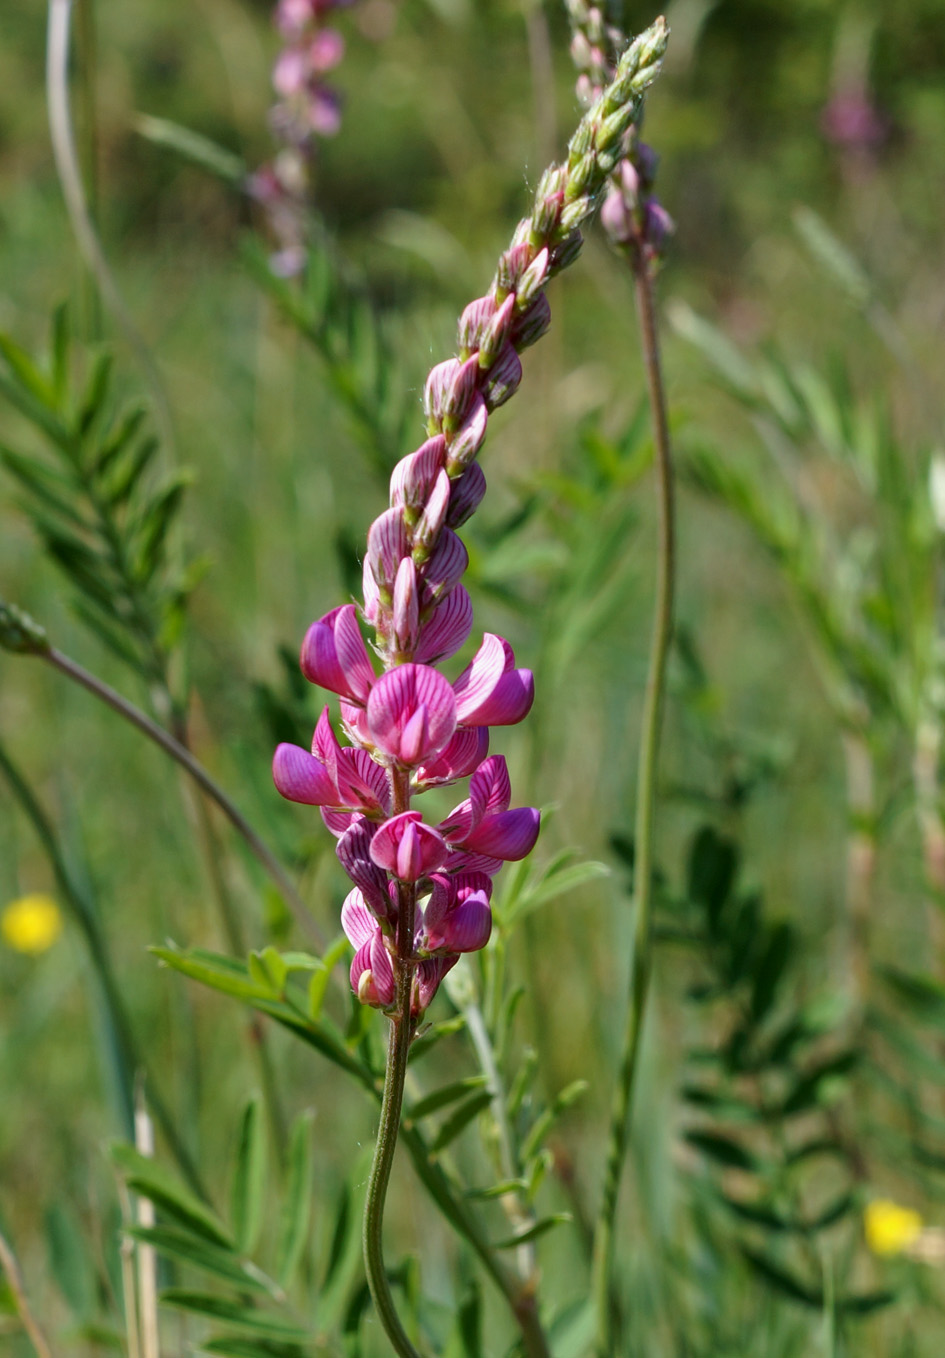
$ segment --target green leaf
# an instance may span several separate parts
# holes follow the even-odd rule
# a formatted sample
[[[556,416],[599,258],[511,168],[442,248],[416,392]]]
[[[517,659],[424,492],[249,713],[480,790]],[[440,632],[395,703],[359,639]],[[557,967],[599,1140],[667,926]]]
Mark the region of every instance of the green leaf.
[[[262,1224],[266,1179],[266,1145],[265,1124],[260,1098],[256,1096],[248,1102],[241,1118],[239,1139],[230,1196],[232,1226],[240,1252],[251,1255],[257,1243]]]
[[[26,391],[41,405],[55,411],[57,402],[54,390],[28,353],[15,343],[11,337],[0,332],[0,355],[21,386]]]
[[[185,490],[192,482],[192,474],[183,469],[174,476],[148,505],[136,527],[135,534],[137,538],[135,553],[134,572],[137,579],[146,583],[151,579],[161,563],[167,534],[180,505]]]
[[[81,1320],[87,1319],[96,1311],[97,1278],[86,1240],[71,1207],[56,1199],[44,1213],[44,1228],[52,1273],[74,1316]]]
[[[570,1213],[557,1213],[538,1220],[526,1229],[502,1240],[493,1244],[492,1248],[498,1250],[511,1249],[528,1242],[533,1241],[546,1233],[558,1225],[570,1223],[573,1219]]]
[[[699,1150],[708,1158],[726,1167],[749,1171],[757,1168],[755,1157],[748,1150],[733,1139],[720,1133],[689,1129],[683,1133],[685,1140]]]
[[[897,997],[908,1007],[916,1018],[939,1031],[945,1031],[945,987],[932,977],[908,973],[891,966],[882,966],[877,969],[880,976]]]
[[[734,841],[722,836],[710,825],[705,825],[697,833],[691,845],[688,866],[688,893],[690,898],[705,908],[709,927],[712,934],[717,934],[723,908],[730,896],[738,868],[739,852]]]
[[[303,1347],[295,1343],[253,1338],[243,1338],[223,1335],[199,1342],[200,1352],[221,1355],[225,1358],[310,1358],[311,1351],[308,1346]]]
[[[763,952],[755,964],[750,1005],[751,1018],[757,1023],[767,1015],[777,998],[777,993],[792,954],[794,939],[792,927],[786,922],[781,922],[771,929]]]
[[[461,1345],[461,1351],[465,1358],[482,1358],[482,1299],[480,1287],[474,1279],[468,1285],[467,1289],[460,1302],[456,1320],[456,1329]]]
[[[87,435],[98,420],[102,418],[110,384],[114,356],[106,352],[97,354],[93,360],[89,377],[76,419],[76,426],[80,439]]]
[[[200,1351],[228,1358],[310,1358],[311,1350],[294,1343],[252,1338],[240,1338],[233,1336],[216,1336],[200,1342]]]
[[[451,1036],[463,1030],[466,1025],[466,1018],[461,1013],[449,1019],[432,1024],[416,1038],[411,1046],[407,1062],[412,1063],[429,1053],[443,1038]]]
[[[271,991],[280,996],[284,993],[286,979],[288,974],[288,967],[277,950],[270,945],[261,951],[249,953],[248,964],[250,975],[263,987],[268,986]]]
[[[480,1089],[486,1084],[485,1077],[481,1075],[467,1077],[439,1089],[412,1104],[406,1111],[406,1117],[413,1122],[417,1122],[449,1105],[475,1089]]]
[[[85,531],[89,531],[87,524],[72,502],[75,492],[75,484],[63,475],[34,458],[25,456],[4,444],[0,444],[0,457],[9,472],[48,509],[63,516],[68,522]]]
[[[204,169],[235,185],[241,185],[247,173],[247,166],[240,156],[203,135],[176,122],[146,114],[137,114],[133,120],[134,129],[144,138],[152,143],[169,149]]]
[[[267,1286],[254,1269],[247,1268],[233,1252],[216,1246],[187,1232],[167,1226],[147,1227],[134,1226],[127,1228],[127,1234],[139,1241],[152,1246],[163,1256],[181,1261],[211,1274],[224,1281],[237,1284],[240,1288],[272,1293],[273,1285]]]
[[[824,1300],[822,1291],[811,1287],[797,1278],[781,1266],[772,1262],[766,1255],[747,1246],[741,1246],[740,1251],[749,1266],[774,1288],[793,1300],[820,1310],[823,1306]]]
[[[474,1119],[490,1105],[493,1095],[487,1090],[480,1090],[469,1097],[440,1127],[430,1143],[429,1149],[431,1155],[437,1155],[453,1142]]]
[[[318,1021],[321,1014],[325,996],[332,971],[350,946],[345,935],[341,934],[331,944],[326,951],[322,960],[321,968],[314,971],[309,985],[308,998],[308,1015],[314,1021]]]
[[[122,1173],[129,1188],[147,1198],[186,1229],[229,1249],[233,1248],[234,1242],[223,1224],[212,1210],[187,1189],[171,1172],[158,1163],[124,1143],[114,1143],[110,1150],[111,1158]]]
[[[290,1136],[285,1184],[276,1255],[276,1272],[282,1287],[288,1288],[297,1268],[306,1244],[311,1216],[314,1169],[312,1138],[313,1113],[307,1110],[295,1120]]]
[[[160,1293],[160,1300],[163,1304],[191,1313],[226,1322],[276,1340],[290,1340],[303,1343],[313,1340],[313,1336],[292,1322],[254,1307],[249,1307],[218,1296],[182,1288],[169,1288]]]
[[[68,363],[71,333],[70,328],[69,309],[67,303],[60,303],[53,309],[50,348],[51,358],[51,382],[57,405],[61,407],[65,399],[68,386]]]
[[[590,1086],[586,1080],[576,1080],[560,1091],[551,1104],[538,1118],[522,1145],[521,1154],[522,1161],[526,1162],[535,1155],[558,1118],[584,1094]]]

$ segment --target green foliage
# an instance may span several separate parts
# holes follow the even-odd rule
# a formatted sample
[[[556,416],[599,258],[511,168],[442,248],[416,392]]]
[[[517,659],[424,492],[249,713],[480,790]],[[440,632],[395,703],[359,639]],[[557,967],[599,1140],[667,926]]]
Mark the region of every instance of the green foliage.
[[[148,681],[167,687],[170,656],[180,639],[188,598],[202,574],[203,564],[180,565],[170,547],[170,538],[190,477],[186,472],[157,473],[158,441],[148,432],[144,407],[123,405],[113,393],[112,358],[106,353],[89,356],[82,379],[71,339],[68,312],[61,306],[55,313],[48,360],[44,369],[7,336],[0,336],[0,395],[43,440],[48,451],[44,457],[7,443],[0,445],[0,460],[19,487],[21,507],[28,516],[49,557],[70,581],[75,611],[104,644]]]
[[[822,1256],[826,1248],[837,1258],[838,1233],[855,1227],[859,1204],[857,1152],[845,1127],[851,1108],[846,1097],[862,1056],[859,1047],[844,1034],[843,1014],[813,999],[799,1004],[792,994],[802,958],[796,932],[785,920],[767,920],[758,894],[739,886],[740,853],[735,842],[706,824],[695,834],[689,850],[687,896],[672,909],[672,938],[691,956],[694,977],[686,993],[698,1035],[688,1048],[680,1092],[688,1116],[682,1139],[697,1155],[698,1171],[693,1170],[693,1189],[711,1211],[713,1203],[726,1214],[730,1241],[753,1271],[781,1294],[815,1308],[823,1307]],[[859,1313],[890,1298],[838,1290],[834,1303],[839,1314]]]

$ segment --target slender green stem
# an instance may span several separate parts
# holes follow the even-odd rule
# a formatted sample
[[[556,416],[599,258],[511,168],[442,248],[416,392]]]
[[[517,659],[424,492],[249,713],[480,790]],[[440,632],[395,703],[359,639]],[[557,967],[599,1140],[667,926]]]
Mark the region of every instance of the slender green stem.
[[[150,352],[127,307],[109,266],[91,216],[82,177],[71,118],[68,74],[71,19],[73,0],[49,0],[46,78],[48,112],[53,154],[72,230],[85,263],[97,282],[103,299],[115,318],[150,385],[163,440],[169,449],[174,448],[174,435],[169,406],[160,376]]]
[[[187,771],[200,788],[215,802],[240,835],[285,899],[297,922],[319,949],[324,949],[325,941],[285,870],[261,838],[207,771],[183,744],[115,690],[55,647],[32,651],[68,677],[82,686],[137,728]]]
[[[613,1277],[617,1204],[628,1143],[629,1121],[651,972],[651,919],[653,876],[653,837],[658,756],[666,670],[672,631],[675,554],[674,504],[671,450],[652,279],[643,260],[634,265],[636,296],[655,442],[659,533],[656,599],[649,667],[644,701],[637,781],[634,889],[634,928],[630,964],[630,990],[621,1066],[613,1103],[601,1206],[595,1230],[592,1284],[597,1316],[596,1344],[599,1358],[613,1358],[615,1347],[615,1313]]]
[[[416,963],[414,955],[414,931],[417,901],[416,884],[400,882],[394,955],[392,959],[395,983],[394,1011],[391,1017],[385,1078],[376,1144],[368,1185],[363,1226],[363,1248],[367,1280],[380,1321],[399,1358],[419,1358],[398,1317],[389,1285],[383,1258],[383,1220],[386,1197],[399,1131],[409,1050],[414,1031],[411,1004]],[[396,768],[391,771],[392,815],[401,814],[410,807],[409,773]]]

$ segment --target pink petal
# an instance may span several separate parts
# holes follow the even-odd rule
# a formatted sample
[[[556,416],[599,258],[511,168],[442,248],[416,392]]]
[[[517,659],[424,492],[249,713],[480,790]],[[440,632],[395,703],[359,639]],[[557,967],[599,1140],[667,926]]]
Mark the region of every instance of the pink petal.
[[[537,840],[540,827],[540,814],[537,809],[525,807],[506,811],[484,818],[465,841],[463,848],[472,852],[496,857],[508,861],[517,861],[527,856]]]
[[[355,888],[346,897],[341,910],[341,924],[346,937],[356,949],[372,938],[378,927],[376,917],[370,912],[360,891]]]
[[[470,787],[470,795],[480,800],[484,814],[503,812],[509,807],[511,799],[511,785],[505,756],[492,756],[484,761],[473,775]]]
[[[427,931],[425,941],[426,948],[431,951],[442,950],[452,953],[460,953],[476,951],[484,947],[490,938],[492,926],[492,916],[488,898],[484,892],[476,892],[471,894],[448,911],[437,926]]]
[[[462,585],[458,585],[437,603],[431,618],[421,626],[415,657],[417,662],[433,664],[453,654],[464,645],[472,629],[473,617],[473,607],[468,593]]]
[[[427,959],[421,962],[417,969],[415,984],[415,998],[413,1007],[421,1013],[429,1007],[443,978],[456,963],[459,957],[454,955]]]
[[[367,723],[375,744],[401,763],[410,766],[420,764],[445,746],[456,726],[455,701],[452,688],[438,672],[427,666],[409,663],[397,667],[384,674],[373,688],[367,705]]]
[[[336,853],[346,873],[361,891],[367,905],[378,918],[385,919],[390,916],[392,906],[388,890],[388,882],[383,870],[375,863],[371,855],[371,843],[375,833],[375,827],[361,817],[351,823],[336,845]]]
[[[282,796],[289,800],[309,805],[330,806],[338,805],[340,801],[339,791],[325,767],[318,759],[299,747],[283,743],[278,746],[275,752],[272,769],[275,786]]]
[[[468,565],[468,553],[460,538],[449,529],[444,529],[441,533],[433,552],[423,566],[421,573],[426,588],[424,596],[438,599],[449,593],[460,580]]]
[[[483,396],[477,390],[471,401],[463,422],[450,440],[447,456],[447,471],[453,476],[457,469],[468,467],[472,463],[484,440],[487,428],[488,412]]]
[[[381,825],[371,842],[370,853],[375,864],[388,870],[402,881],[415,882],[440,866],[445,860],[449,851],[447,845],[437,831],[424,824],[420,812],[410,811],[397,816]]]
[[[470,664],[453,685],[457,700],[457,721],[464,725],[510,725],[522,720],[531,708],[534,697],[534,680],[531,671],[513,669],[514,656],[506,641],[487,633],[482,645]]]
[[[419,605],[417,571],[413,560],[406,556],[400,563],[394,585],[392,616],[393,638],[398,653],[412,655],[417,643],[419,628]]]
[[[422,509],[432,491],[438,473],[445,463],[446,441],[443,435],[437,435],[424,443],[420,448],[397,463],[391,476],[390,489],[392,507],[405,507],[416,512]]]
[[[309,628],[302,645],[300,660],[302,670],[308,680],[355,702],[364,703],[375,680],[375,674],[358,627],[355,605],[345,605],[332,611]]]
[[[480,503],[486,491],[486,479],[478,463],[472,463],[466,469],[451,485],[450,502],[446,520],[447,526],[454,529],[460,526],[468,520]]]
[[[361,1002],[376,1007],[387,1008],[394,1000],[394,981],[391,960],[380,933],[377,929],[373,936],[358,949],[352,962],[350,972],[351,984]]]
[[[450,503],[451,491],[451,481],[444,468],[438,474],[418,521],[413,531],[414,551],[428,552],[436,541],[445,522]]]
[[[487,756],[489,732],[487,727],[459,728],[438,756],[416,769],[415,783],[418,788],[448,783],[472,773]]]
[[[492,877],[496,875],[504,865],[504,860],[483,854],[457,850],[451,853],[444,867],[444,871],[451,874],[456,873],[477,873]]]
[[[365,750],[341,749],[337,768],[337,782],[342,805],[370,812],[388,812],[390,807],[390,784],[386,769],[376,763]]]
[[[409,550],[402,511],[395,508],[383,512],[372,524],[369,531],[365,567],[374,577],[383,602],[390,603],[391,593],[401,560],[409,554]]]

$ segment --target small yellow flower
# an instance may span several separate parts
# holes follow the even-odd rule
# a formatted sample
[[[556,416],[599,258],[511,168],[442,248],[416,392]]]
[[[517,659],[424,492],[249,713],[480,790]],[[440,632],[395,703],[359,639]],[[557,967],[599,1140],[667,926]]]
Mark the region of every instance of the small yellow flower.
[[[868,1203],[864,1213],[864,1229],[868,1246],[877,1255],[890,1256],[906,1252],[916,1243],[923,1231],[923,1222],[919,1213],[914,1210],[902,1207],[890,1200],[878,1199]]]
[[[0,916],[0,931],[6,943],[14,950],[31,955],[37,955],[45,951],[55,942],[62,930],[62,917],[56,902],[47,894],[31,893],[11,902]]]

